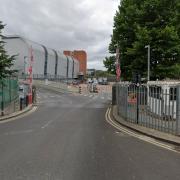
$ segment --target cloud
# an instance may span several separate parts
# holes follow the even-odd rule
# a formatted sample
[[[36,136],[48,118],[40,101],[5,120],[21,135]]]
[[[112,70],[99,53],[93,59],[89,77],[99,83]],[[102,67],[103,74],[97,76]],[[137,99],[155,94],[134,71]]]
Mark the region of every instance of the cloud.
[[[0,20],[4,22],[2,23],[7,24],[3,34],[13,34],[20,35],[39,43],[45,44],[46,46],[60,50],[65,49],[71,50],[78,49],[83,49],[87,51],[88,57],[88,64],[90,68],[96,68],[103,69],[103,65],[102,61],[107,54],[108,56],[108,45],[110,41],[110,36],[112,32],[113,21],[113,17],[120,1],[118,0],[57,0],[0,0]]]

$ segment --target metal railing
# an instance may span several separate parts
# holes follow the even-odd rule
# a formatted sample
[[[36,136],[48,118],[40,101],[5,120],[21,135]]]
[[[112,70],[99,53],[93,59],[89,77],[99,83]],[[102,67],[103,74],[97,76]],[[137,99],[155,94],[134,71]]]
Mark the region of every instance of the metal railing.
[[[18,82],[17,77],[9,77],[0,81],[0,108],[2,117],[4,115],[9,114],[16,111],[17,107],[19,103],[18,90]]]
[[[123,117],[126,121],[150,128],[169,133],[173,134],[180,135],[180,85],[176,83],[177,84],[161,84],[155,83],[157,84],[151,85],[145,84],[139,85],[128,83],[120,83],[115,85],[116,90],[114,91],[116,94],[116,99],[117,109],[119,116]]]

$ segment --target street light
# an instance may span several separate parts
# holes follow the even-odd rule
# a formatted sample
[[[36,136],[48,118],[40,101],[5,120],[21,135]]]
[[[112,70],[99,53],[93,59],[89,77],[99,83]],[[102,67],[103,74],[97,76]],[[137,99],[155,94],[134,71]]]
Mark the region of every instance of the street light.
[[[26,63],[27,65],[26,59],[29,57],[25,56],[24,57],[24,75],[26,80]]]
[[[148,70],[147,81],[151,80],[150,79],[150,45],[147,45],[144,47],[148,49]]]

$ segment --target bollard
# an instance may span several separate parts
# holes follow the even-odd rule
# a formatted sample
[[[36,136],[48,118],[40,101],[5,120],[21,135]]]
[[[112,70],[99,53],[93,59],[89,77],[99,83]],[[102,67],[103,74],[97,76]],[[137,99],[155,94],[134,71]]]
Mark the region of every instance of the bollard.
[[[2,99],[1,106],[1,116],[4,116],[4,103]]]
[[[26,99],[26,108],[29,104],[29,98],[27,94]]]
[[[81,86],[79,86],[79,94],[83,93],[82,92]]]
[[[20,98],[20,110],[24,109],[23,108],[23,98]]]

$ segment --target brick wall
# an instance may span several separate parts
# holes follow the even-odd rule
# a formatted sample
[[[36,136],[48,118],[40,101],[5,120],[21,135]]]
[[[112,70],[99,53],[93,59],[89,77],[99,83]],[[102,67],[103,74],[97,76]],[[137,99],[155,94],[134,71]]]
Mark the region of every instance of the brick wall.
[[[80,66],[79,69],[80,67],[80,72],[83,72],[84,75],[86,75],[87,67],[87,53],[83,50],[82,50],[66,51],[68,50],[64,51],[64,55],[68,56],[72,56],[79,61]]]

